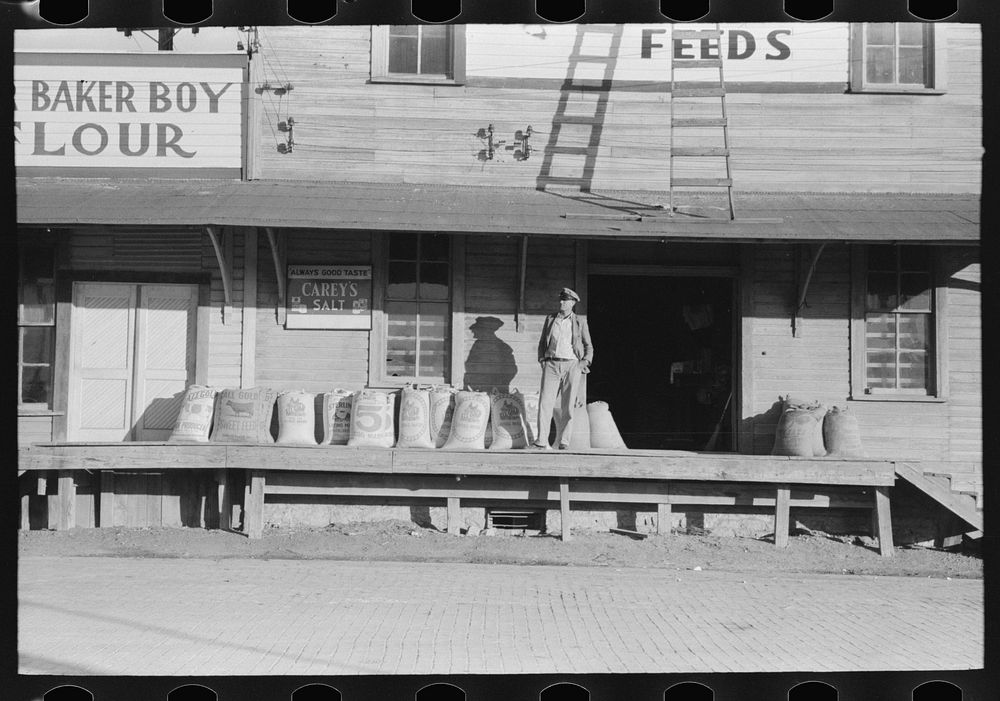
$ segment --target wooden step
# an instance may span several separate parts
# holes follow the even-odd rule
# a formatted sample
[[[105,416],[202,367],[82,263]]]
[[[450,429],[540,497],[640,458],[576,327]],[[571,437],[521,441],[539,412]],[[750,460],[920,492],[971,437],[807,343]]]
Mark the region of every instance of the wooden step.
[[[711,30],[674,29],[671,34],[672,39],[719,39],[722,35],[722,30],[715,29]]]
[[[674,118],[670,124],[674,127],[719,127],[727,125],[727,118]]]
[[[974,499],[970,508],[968,501],[953,492],[948,487],[943,487],[937,478],[944,475],[933,475],[929,477],[914,467],[906,463],[899,462],[894,465],[897,476],[907,481],[959,517],[975,529],[983,529],[983,515],[976,510]]]
[[[674,58],[672,64],[674,68],[722,68],[722,60],[717,58],[715,59],[688,59]]]
[[[674,147],[670,152],[670,156],[687,157],[698,157],[707,156],[716,157],[729,155],[729,149],[724,147]]]
[[[671,187],[732,187],[732,178],[675,178],[671,180]]]
[[[726,95],[725,89],[721,87],[703,88],[681,88],[673,87],[671,93],[672,97],[682,98],[687,97],[722,97]]]

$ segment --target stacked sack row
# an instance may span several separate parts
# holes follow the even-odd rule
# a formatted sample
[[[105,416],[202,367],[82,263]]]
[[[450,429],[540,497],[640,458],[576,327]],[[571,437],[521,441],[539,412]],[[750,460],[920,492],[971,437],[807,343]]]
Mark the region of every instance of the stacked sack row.
[[[408,385],[399,391],[334,389],[321,395],[322,413],[322,438],[317,442],[315,394],[303,391],[278,392],[265,388],[219,390],[203,386],[190,386],[186,392],[170,440],[174,442],[234,442],[297,445],[342,445],[364,447],[391,447],[461,449],[501,449],[524,448],[533,440],[538,411],[538,395],[513,392],[458,390],[448,386],[426,386]],[[278,432],[276,441],[270,429],[276,407]]]
[[[806,402],[789,397],[780,398],[781,412],[777,426],[772,455],[811,457],[834,456],[845,457],[866,457],[861,444],[860,430],[857,418],[845,407],[834,406],[829,408],[818,402]]]

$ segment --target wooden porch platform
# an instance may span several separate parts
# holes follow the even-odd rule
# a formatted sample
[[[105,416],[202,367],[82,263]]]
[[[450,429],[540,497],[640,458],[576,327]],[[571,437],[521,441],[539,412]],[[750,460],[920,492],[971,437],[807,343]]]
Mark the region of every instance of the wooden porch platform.
[[[497,501],[559,505],[562,521],[561,538],[570,538],[570,503],[643,503],[657,506],[658,523],[667,523],[673,505],[774,506],[776,546],[787,545],[790,506],[871,508],[873,533],[878,536],[882,555],[891,555],[892,545],[888,489],[894,484],[896,471],[892,460],[816,458],[645,450],[537,451],[531,450],[465,451],[329,446],[291,446],[220,443],[54,443],[30,445],[19,450],[19,471],[58,472],[60,503],[68,511],[75,496],[72,474],[77,470],[98,471],[102,476],[102,494],[105,490],[105,477],[113,480],[113,471],[214,470],[219,489],[220,521],[227,528],[235,499],[227,480],[228,470],[246,471],[243,529],[250,538],[262,536],[265,495],[358,496],[447,500],[449,530],[458,532],[461,501]],[[73,524],[71,512],[60,523]],[[845,495],[844,487],[860,488]]]

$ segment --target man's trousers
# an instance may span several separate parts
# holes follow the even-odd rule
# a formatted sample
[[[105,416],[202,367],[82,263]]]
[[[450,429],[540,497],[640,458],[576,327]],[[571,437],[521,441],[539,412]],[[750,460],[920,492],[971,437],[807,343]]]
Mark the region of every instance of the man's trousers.
[[[554,415],[557,421],[556,436],[561,435],[560,444],[569,445],[571,436],[573,411],[581,378],[580,361],[575,360],[545,360],[542,364],[542,376],[539,401],[538,428],[535,442],[540,445],[547,445],[552,421],[557,403],[560,411]]]

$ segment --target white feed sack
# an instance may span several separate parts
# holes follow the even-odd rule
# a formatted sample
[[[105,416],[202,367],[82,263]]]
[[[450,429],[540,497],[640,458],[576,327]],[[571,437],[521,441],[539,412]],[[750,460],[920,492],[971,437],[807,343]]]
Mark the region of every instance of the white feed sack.
[[[485,449],[485,436],[490,414],[490,402],[488,393],[462,390],[456,394],[455,407],[450,434],[448,439],[442,449],[472,449],[481,450]]]
[[[526,423],[523,396],[517,391],[510,393],[496,392],[491,394],[491,414],[490,421],[492,429],[492,442],[488,448],[492,449],[513,449],[526,447],[527,443]]]
[[[324,424],[323,443],[329,445],[347,445],[350,437],[352,402],[353,404],[353,391],[338,388],[324,394],[323,405],[323,420]]]
[[[519,393],[522,399],[523,408],[527,431],[526,438],[528,444],[536,442],[536,438],[539,409],[539,392],[530,392],[528,393]],[[549,439],[547,435],[543,439],[545,440]]]
[[[407,386],[401,389],[397,447],[403,448],[435,448],[434,442],[431,436],[430,423],[430,392],[425,389],[421,389],[411,386]]]
[[[287,391],[279,394],[277,401],[279,432],[277,440],[277,444],[316,445],[315,434],[314,394],[303,391]]]
[[[211,387],[196,385],[192,385],[187,388],[174,428],[168,440],[170,442],[182,442],[186,441],[201,442],[208,442],[214,413],[215,399],[218,393],[217,389]]]
[[[433,386],[429,392],[430,410],[430,432],[433,439],[435,448],[440,448],[444,446],[450,435],[455,406],[455,400],[456,390],[447,386]]]
[[[394,394],[368,389],[354,393],[352,406],[350,436],[348,446],[381,447],[393,447],[395,440],[394,415]]]

